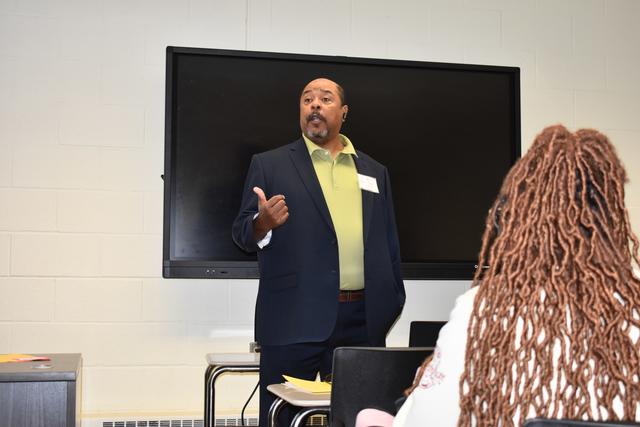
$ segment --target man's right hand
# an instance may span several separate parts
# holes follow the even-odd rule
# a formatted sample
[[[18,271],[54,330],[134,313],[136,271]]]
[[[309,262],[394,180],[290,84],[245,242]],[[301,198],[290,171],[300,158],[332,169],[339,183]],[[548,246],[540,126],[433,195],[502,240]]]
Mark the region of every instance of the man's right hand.
[[[253,190],[256,194],[258,198],[258,216],[253,220],[254,237],[256,241],[262,240],[270,230],[277,228],[285,222],[289,218],[288,208],[286,204],[284,195],[276,195],[267,200],[264,191],[259,187],[254,187]]]

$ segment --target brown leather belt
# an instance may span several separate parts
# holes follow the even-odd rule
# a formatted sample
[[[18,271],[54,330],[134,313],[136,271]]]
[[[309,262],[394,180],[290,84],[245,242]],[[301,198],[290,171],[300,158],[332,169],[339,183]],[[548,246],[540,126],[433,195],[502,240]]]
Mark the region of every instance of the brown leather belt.
[[[339,293],[338,297],[338,301],[341,302],[348,302],[359,301],[364,299],[364,290],[360,290],[346,291],[341,290]]]

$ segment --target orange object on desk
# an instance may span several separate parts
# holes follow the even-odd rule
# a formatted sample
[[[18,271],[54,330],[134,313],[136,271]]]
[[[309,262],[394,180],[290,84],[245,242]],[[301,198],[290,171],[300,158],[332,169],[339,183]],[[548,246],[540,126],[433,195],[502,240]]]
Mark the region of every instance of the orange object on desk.
[[[51,358],[44,356],[37,356],[26,354],[0,354],[0,363],[24,362],[41,361],[49,361]]]

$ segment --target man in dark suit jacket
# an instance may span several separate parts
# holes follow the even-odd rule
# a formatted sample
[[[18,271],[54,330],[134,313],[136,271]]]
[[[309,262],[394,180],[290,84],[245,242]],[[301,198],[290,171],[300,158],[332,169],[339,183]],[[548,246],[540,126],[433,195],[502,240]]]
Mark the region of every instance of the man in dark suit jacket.
[[[333,348],[347,345],[384,346],[386,334],[403,309],[405,293],[400,271],[400,254],[389,177],[386,168],[362,152],[355,150],[348,138],[339,133],[348,111],[344,98],[344,90],[336,83],[326,79],[315,79],[304,88],[300,101],[300,122],[303,138],[282,147],[253,156],[245,184],[241,208],[234,222],[232,233],[236,245],[249,252],[258,251],[260,278],[255,317],[256,339],[261,346],[260,393],[260,426],[266,426],[269,407],[274,398],[266,389],[267,385],[282,382],[282,373],[310,380],[330,373]],[[292,415],[283,413],[280,421],[286,423]]]

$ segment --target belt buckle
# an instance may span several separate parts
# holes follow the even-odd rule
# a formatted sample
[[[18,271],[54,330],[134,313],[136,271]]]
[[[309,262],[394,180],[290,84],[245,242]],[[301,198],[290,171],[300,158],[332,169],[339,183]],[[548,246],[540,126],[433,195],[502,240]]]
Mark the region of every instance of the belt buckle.
[[[363,299],[363,291],[361,290],[346,290],[344,291],[339,291],[339,299],[338,297],[339,302],[347,302],[358,301],[362,299]]]

